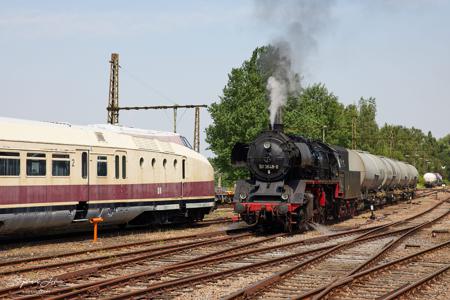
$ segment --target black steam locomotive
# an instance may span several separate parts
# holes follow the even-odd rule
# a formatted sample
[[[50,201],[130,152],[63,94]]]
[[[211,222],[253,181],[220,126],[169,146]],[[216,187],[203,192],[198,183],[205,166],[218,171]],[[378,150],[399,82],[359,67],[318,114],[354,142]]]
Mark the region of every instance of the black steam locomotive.
[[[260,224],[264,226],[272,226],[276,224],[283,226],[285,231],[307,228],[309,222],[325,223],[330,220],[338,220],[353,216],[358,209],[363,209],[368,200],[380,202],[411,195],[417,179],[408,178],[407,185],[394,184],[394,172],[397,177],[410,174],[400,173],[393,165],[401,162],[375,156],[367,153],[350,150],[297,136],[284,133],[282,125],[275,125],[273,129],[263,132],[250,144],[236,143],[232,151],[232,165],[240,167],[247,167],[251,177],[247,180],[241,180],[237,182],[233,201],[235,210],[247,224]],[[370,157],[375,157],[379,167],[371,165]],[[389,165],[388,160],[394,163]]]

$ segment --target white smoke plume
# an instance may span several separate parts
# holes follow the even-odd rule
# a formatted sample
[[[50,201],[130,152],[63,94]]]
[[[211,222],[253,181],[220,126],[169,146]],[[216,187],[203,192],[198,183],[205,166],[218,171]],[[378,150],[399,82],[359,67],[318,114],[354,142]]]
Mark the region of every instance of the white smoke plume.
[[[270,122],[272,126],[274,125],[276,116],[280,108],[286,104],[287,96],[287,89],[286,85],[282,82],[278,80],[272,75],[268,80],[266,88],[269,92],[270,98],[271,100],[269,108],[270,114]]]
[[[308,57],[318,48],[318,37],[331,22],[331,8],[334,0],[255,0],[256,15],[260,22],[271,27],[280,29],[276,39],[271,42],[272,49],[261,58],[261,67],[268,79],[266,87],[268,91],[270,99],[270,120],[273,127],[275,121],[277,112],[281,111],[281,107],[286,104],[287,99],[291,92],[300,92],[300,79],[298,74],[302,74],[306,68]]]

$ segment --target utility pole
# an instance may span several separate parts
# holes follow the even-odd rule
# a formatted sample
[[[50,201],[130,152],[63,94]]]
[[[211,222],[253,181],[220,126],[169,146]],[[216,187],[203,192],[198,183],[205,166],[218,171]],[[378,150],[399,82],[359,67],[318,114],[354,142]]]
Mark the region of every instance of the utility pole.
[[[107,123],[115,125],[119,123],[119,110],[139,110],[162,109],[173,109],[173,130],[175,134],[177,131],[177,110],[180,108],[195,108],[194,140],[194,150],[198,152],[200,151],[200,107],[206,108],[208,106],[203,104],[199,105],[179,105],[147,106],[138,106],[120,107],[119,104],[119,54],[115,53],[112,53],[110,63],[110,74],[109,97],[108,105],[107,109],[108,113]]]
[[[177,107],[174,107],[173,110],[173,130],[175,134],[177,131]]]
[[[200,107],[195,107],[195,117],[194,136],[194,150],[198,152],[200,152]]]
[[[112,53],[110,63],[110,75],[109,94],[108,109],[107,107],[108,112],[107,121],[110,124],[118,124],[119,120],[119,66],[119,53]]]

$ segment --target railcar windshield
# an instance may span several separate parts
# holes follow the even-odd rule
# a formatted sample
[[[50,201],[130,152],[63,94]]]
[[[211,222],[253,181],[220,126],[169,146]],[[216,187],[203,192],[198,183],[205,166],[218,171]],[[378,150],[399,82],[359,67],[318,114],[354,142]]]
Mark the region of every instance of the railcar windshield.
[[[185,146],[191,149],[193,149],[191,145],[187,139],[183,136],[180,136],[182,141]]]

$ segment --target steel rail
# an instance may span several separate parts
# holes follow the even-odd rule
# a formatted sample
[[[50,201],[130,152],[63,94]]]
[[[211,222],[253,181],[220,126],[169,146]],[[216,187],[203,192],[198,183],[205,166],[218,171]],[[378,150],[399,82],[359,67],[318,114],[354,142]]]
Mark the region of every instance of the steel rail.
[[[358,238],[343,244],[339,245],[332,249],[314,258],[309,262],[303,262],[298,264],[294,266],[281,271],[265,279],[259,281],[248,287],[246,287],[224,298],[225,299],[232,299],[245,298],[256,293],[269,286],[281,280],[290,273],[292,273],[298,269],[303,267],[310,263],[311,263],[328,255],[335,251],[339,250],[343,247],[347,246],[351,246],[352,244],[362,240],[370,239],[372,233],[368,232]],[[385,228],[392,226],[402,224],[422,216],[432,211],[441,205],[445,203],[446,200],[439,202],[428,209],[420,213],[402,220],[390,224]],[[319,292],[327,286],[323,286],[314,290],[315,293]],[[416,227],[423,226],[429,222],[427,222],[409,229],[408,231],[412,230]],[[305,296],[310,296],[311,291]],[[404,229],[399,231],[404,231]],[[449,213],[447,212],[445,215]]]
[[[39,265],[13,269],[4,271],[0,271],[0,275],[5,275],[16,274],[44,269],[58,268],[59,267],[84,263],[104,260],[112,258],[118,258],[141,254],[145,254],[143,256],[139,256],[139,258],[147,258],[157,256],[161,254],[165,254],[172,253],[189,248],[195,248],[195,247],[224,242],[231,240],[252,236],[254,233],[244,233],[240,235],[219,237],[211,240],[192,242],[147,248],[125,252],[105,255],[61,262],[51,263],[52,264]]]
[[[77,275],[82,275],[91,274],[95,273],[99,271],[99,267],[93,267],[95,268],[90,268],[65,274],[62,275],[67,275],[66,277],[62,276],[58,278],[64,279],[69,278],[73,278]],[[386,227],[406,221],[412,219],[433,209],[442,203],[438,203],[433,207],[415,216],[413,216],[404,220],[392,223],[385,225],[385,227]],[[207,255],[189,260],[189,262],[192,262],[197,261],[207,263],[208,259],[204,259]],[[0,296],[3,292],[8,294],[8,290],[11,291],[10,288],[5,289],[0,291]],[[339,233],[331,235],[329,236],[334,236],[338,235],[347,234],[352,231],[351,229],[351,231],[347,232]],[[367,227],[366,229],[362,229],[352,230],[354,231],[360,231],[368,230]],[[179,265],[183,266],[183,263],[177,263],[173,266]],[[234,254],[237,255],[242,255],[245,253],[237,253],[239,254]],[[88,286],[85,284],[83,285],[79,285],[79,287],[84,286]],[[372,227],[375,228],[382,228],[379,226],[375,226],[377,227]],[[319,237],[318,241],[319,240],[325,237]],[[214,255],[218,255],[220,253],[214,253]],[[310,240],[314,240],[318,238],[314,238]],[[130,275],[135,275],[140,273],[135,273],[137,274],[132,274]],[[259,249],[255,250],[258,251],[262,251]],[[189,265],[184,266],[188,268]],[[61,290],[67,290],[67,288],[63,289]],[[168,271],[171,268],[167,268]],[[105,281],[110,281],[111,280],[107,280]],[[104,281],[103,281],[104,284],[106,282]],[[217,252],[221,252],[223,251],[219,251]],[[88,285],[91,286],[91,284]],[[197,235],[192,235],[195,236]],[[306,239],[305,242],[307,241]],[[213,260],[215,259],[214,257]]]
[[[324,298],[331,292],[335,289],[344,286],[357,279],[369,274],[380,270],[389,268],[390,267],[420,256],[439,249],[450,246],[450,240],[449,240],[442,243],[404,257],[374,267],[347,277],[334,283],[328,287],[316,296],[315,295],[314,299],[320,299]]]
[[[396,225],[410,220],[418,217],[427,213],[431,211],[440,205],[444,203],[444,201],[441,201],[430,208],[420,213],[402,220],[384,225],[374,227],[370,230],[368,229],[364,229],[350,230],[354,232],[361,231],[369,231],[365,234],[361,235],[360,239],[361,238],[373,233],[384,230],[390,226]],[[158,272],[153,272],[152,273],[150,269],[150,273],[144,274],[136,274],[129,276],[123,277],[122,280],[127,280],[134,279],[140,276],[146,276],[158,274]],[[96,283],[80,286],[85,291],[90,290]],[[235,254],[236,255],[241,255],[256,253],[262,250],[256,250]],[[108,287],[108,280],[98,283],[98,286],[103,284],[103,288]],[[76,290],[65,295],[68,296],[73,295],[77,295]],[[181,264],[180,267],[188,267],[193,265],[187,264]],[[331,235],[336,236],[349,233],[344,232]],[[320,237],[318,238],[314,238],[311,240],[320,240],[328,237]],[[205,261],[197,261],[200,263],[207,263],[208,259]],[[175,270],[172,268],[168,268],[164,271]],[[228,257],[223,256],[217,259],[223,259]],[[119,281],[114,284],[122,282],[119,277]],[[61,292],[67,291],[67,288],[65,288]],[[409,229],[409,228],[400,230],[403,231]],[[190,260],[194,262],[197,260],[196,259]],[[217,260],[214,258],[212,258],[212,261]],[[174,265],[176,268],[177,264]],[[64,297],[60,298],[63,299]]]
[[[280,244],[266,247],[247,250],[242,252],[227,254],[229,252],[238,248],[242,248],[246,246],[252,246],[258,243],[263,243],[281,236],[279,235],[272,236],[260,241],[250,243],[247,245],[241,245],[231,249],[227,249],[225,255],[217,256],[218,252],[212,254],[211,257],[205,258],[205,256],[194,258],[190,260],[158,268],[140,272],[120,277],[101,281],[73,286],[40,294],[46,297],[50,295],[65,293],[61,295],[61,299],[82,293],[93,289],[98,290],[105,288],[142,277],[147,277],[165,273],[171,271],[184,269],[198,265],[219,262],[224,260],[271,250],[298,245],[305,244],[305,245],[323,242],[331,238],[367,231],[375,230],[382,227],[380,226],[374,226],[374,227],[344,231],[324,236],[316,237],[304,240]],[[37,299],[40,297],[26,297],[22,299]],[[2,294],[0,290],[0,297]]]
[[[289,275],[296,271],[313,263],[321,259],[324,259],[336,252],[344,249],[348,247],[353,247],[358,244],[364,242],[376,239],[383,238],[387,236],[398,234],[408,230],[412,228],[403,228],[392,231],[379,233],[374,235],[370,235],[365,234],[355,238],[355,239],[339,244],[324,252],[307,260],[286,268],[278,272],[273,275],[268,277],[223,298],[223,300],[240,299],[245,299],[255,294],[284,279]]]
[[[102,251],[107,251],[114,250],[122,248],[140,246],[151,244],[161,243],[186,239],[201,238],[205,237],[205,238],[218,235],[231,233],[235,231],[241,231],[244,229],[234,229],[223,231],[223,230],[206,233],[187,235],[176,237],[159,239],[136,242],[124,243],[116,245],[102,247],[90,249],[75,251],[53,255],[49,255],[43,256],[26,258],[0,262],[0,268],[5,266],[45,260],[66,257],[91,253]]]
[[[289,255],[268,260],[248,265],[230,269],[229,270],[212,273],[196,274],[198,275],[187,276],[183,278],[153,284],[144,289],[138,291],[127,293],[114,297],[108,299],[127,299],[139,295],[151,293],[163,289],[171,289],[177,286],[181,286],[204,280],[219,279],[217,278],[225,277],[231,274],[246,270],[274,264],[306,255],[313,254],[317,252],[330,250],[329,249],[335,247],[337,244],[323,246],[315,249],[302,251]],[[242,254],[252,254],[249,252],[255,252],[259,249],[248,251],[246,253],[239,253],[242,257]],[[57,297],[52,299],[66,299],[66,297]],[[281,248],[279,244],[278,246],[273,246],[270,248]],[[73,294],[69,296],[73,296],[78,297],[78,294]],[[392,233],[384,233],[381,235],[394,234]],[[222,261],[225,257],[218,257]],[[365,237],[368,239],[375,238],[373,237]],[[406,230],[407,229],[402,229],[398,232]],[[286,244],[282,245],[286,247]]]
[[[383,248],[368,259],[343,277],[348,277],[353,275],[359,272],[364,268],[373,263],[379,260],[381,256],[385,254],[390,250],[391,250],[402,241],[406,238],[416,233],[420,230],[435,223],[443,218],[449,214],[450,210],[445,213],[439,216],[434,219],[424,223],[416,226],[412,228],[394,240],[385,245]],[[303,299],[310,298],[321,293],[334,283],[340,279],[338,279],[330,283],[325,284],[317,288],[306,293],[304,293],[294,298],[295,299]]]
[[[450,270],[450,264],[432,273],[425,277],[421,278],[418,280],[397,290],[384,295],[379,298],[385,300],[390,300],[397,299],[400,297],[409,293],[430,281],[437,278],[440,275]]]
[[[253,233],[244,233],[244,234],[233,236],[227,236],[210,240],[190,243],[186,243],[186,245],[181,245],[177,247],[165,249],[158,251],[151,251],[135,257],[132,257],[121,260],[95,266],[62,274],[51,278],[47,278],[40,280],[36,280],[16,286],[5,288],[0,290],[0,296],[7,294],[11,295],[15,290],[16,292],[26,287],[30,287],[38,284],[38,282],[48,281],[52,279],[57,280],[65,280],[81,276],[85,276],[96,273],[102,270],[132,263],[142,260],[156,257],[164,255],[171,254],[196,247],[220,243],[249,236]],[[63,262],[59,264],[63,266],[72,262]],[[38,266],[38,270],[47,267],[45,266]],[[117,255],[113,255],[110,257],[117,257]],[[53,269],[56,265],[51,265]],[[82,260],[83,263],[88,260]],[[142,249],[137,252],[143,251]],[[89,260],[96,259],[93,258]]]

